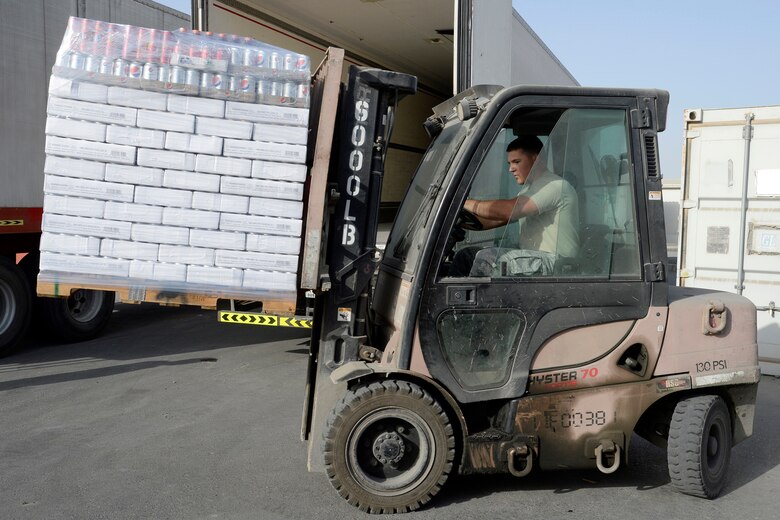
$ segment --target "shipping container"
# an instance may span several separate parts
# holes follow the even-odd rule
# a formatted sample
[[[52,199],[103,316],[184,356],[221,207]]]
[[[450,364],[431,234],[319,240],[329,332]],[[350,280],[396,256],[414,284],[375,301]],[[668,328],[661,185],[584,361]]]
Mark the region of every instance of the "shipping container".
[[[751,299],[758,309],[758,342],[762,372],[780,376],[780,315],[775,310],[780,294],[780,106],[720,109],[689,109],[684,111],[684,157],[681,183],[680,226],[678,241],[678,285],[710,288],[742,294]]]

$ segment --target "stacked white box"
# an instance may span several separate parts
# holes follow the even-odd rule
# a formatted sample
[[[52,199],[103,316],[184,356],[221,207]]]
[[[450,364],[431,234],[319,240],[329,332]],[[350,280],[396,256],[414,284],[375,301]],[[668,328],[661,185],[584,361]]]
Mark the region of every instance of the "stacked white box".
[[[118,287],[145,285],[185,292],[203,292],[247,299],[284,292],[286,300],[296,289],[296,274],[301,242],[308,125],[308,98],[292,99],[293,106],[278,106],[291,100],[255,92],[225,92],[172,81],[125,77],[76,70],[71,42],[96,35],[75,30],[84,24],[70,24],[49,83],[46,135],[45,189],[41,271],[67,277],[57,279],[75,284],[102,278]],[[304,85],[308,84],[308,58],[303,57],[304,69],[272,71],[259,68],[241,69],[241,74]],[[168,38],[203,38],[196,46],[225,46],[224,39],[188,33],[168,33]],[[165,63],[189,69],[191,65],[173,55]],[[227,84],[235,71],[225,63],[221,71]],[[216,66],[217,60],[199,65],[195,72],[204,73],[202,67]],[[150,45],[146,52],[171,47]]]

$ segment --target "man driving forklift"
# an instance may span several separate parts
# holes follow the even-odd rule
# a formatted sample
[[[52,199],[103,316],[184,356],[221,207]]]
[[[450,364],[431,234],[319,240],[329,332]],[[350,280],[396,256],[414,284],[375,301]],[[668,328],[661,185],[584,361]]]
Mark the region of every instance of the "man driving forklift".
[[[509,171],[523,190],[513,199],[467,199],[463,209],[477,217],[479,224],[470,227],[487,231],[520,220],[519,249],[509,249],[498,247],[482,248],[477,246],[462,248],[454,257],[450,276],[490,276],[496,267],[499,258],[511,275],[552,275],[556,259],[576,257],[578,249],[578,198],[571,184],[549,170],[545,160],[539,160],[544,146],[542,142],[536,135],[521,135],[510,142],[506,148]]]

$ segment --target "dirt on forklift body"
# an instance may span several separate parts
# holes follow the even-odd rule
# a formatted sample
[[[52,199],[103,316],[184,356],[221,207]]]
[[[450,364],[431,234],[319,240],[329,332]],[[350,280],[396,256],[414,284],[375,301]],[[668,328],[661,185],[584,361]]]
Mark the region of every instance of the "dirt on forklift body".
[[[685,493],[713,499],[725,485],[731,447],[751,435],[758,380],[755,308],[748,299],[729,293],[673,287],[665,281],[666,253],[657,134],[664,130],[669,93],[658,90],[523,86],[505,88],[477,86],[438,106],[424,125],[433,139],[403,200],[382,257],[376,251],[376,219],[386,143],[395,103],[414,88],[413,77],[353,70],[341,100],[339,165],[330,172],[339,196],[327,228],[327,268],[320,274],[331,289],[317,295],[302,436],[308,440],[310,470],[325,470],[340,495],[361,510],[377,513],[412,511],[431,500],[452,473],[509,473],[522,478],[534,469],[595,468],[610,474],[626,463],[632,431],[666,449],[672,486]],[[542,148],[523,152],[534,159],[527,176],[507,173],[507,157],[518,136],[533,136]],[[480,211],[494,202],[508,209],[504,219]]]

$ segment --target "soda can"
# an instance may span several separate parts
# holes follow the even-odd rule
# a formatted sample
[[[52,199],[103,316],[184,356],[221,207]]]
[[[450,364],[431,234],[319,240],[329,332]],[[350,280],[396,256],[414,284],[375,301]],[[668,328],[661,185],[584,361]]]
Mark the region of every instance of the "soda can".
[[[133,78],[137,79],[142,77],[143,73],[143,65],[135,61],[133,61],[128,64],[127,69],[127,77]]]
[[[186,69],[184,81],[184,84],[191,86],[195,86],[195,87],[199,86],[201,79],[201,75],[199,71],[191,69]]]
[[[159,78],[159,67],[156,63],[148,62],[143,65],[142,71],[142,75],[143,79],[148,80],[152,80],[157,81]]]
[[[229,91],[242,94],[252,94],[256,91],[255,85],[255,81],[253,77],[249,76],[230,76],[229,81]]]
[[[281,55],[275,51],[270,54],[270,68],[274,70],[278,70],[282,69],[283,64]]]
[[[126,77],[128,76],[128,67],[129,63],[125,60],[121,58],[119,58],[114,61],[113,70],[113,76]]]
[[[257,88],[256,90],[259,97],[263,99],[270,95],[272,88],[272,82],[264,79],[257,80]]]
[[[60,67],[69,67],[70,59],[71,59],[72,51],[64,52],[58,54],[55,64]]]
[[[85,55],[78,53],[72,53],[69,58],[68,67],[74,69],[83,70],[85,65]]]
[[[309,94],[310,92],[309,85],[305,83],[301,83],[297,85],[296,94],[297,102],[303,105],[308,107],[309,103]]]
[[[282,102],[287,103],[294,103],[296,99],[297,87],[296,83],[292,82],[284,82],[282,89]]]
[[[183,84],[187,83],[186,78],[186,72],[184,68],[177,66],[171,66],[169,74],[169,82],[176,84]]]
[[[165,83],[169,82],[171,74],[171,66],[167,64],[163,63],[158,68],[158,81]]]
[[[113,74],[115,60],[109,57],[104,57],[100,59],[99,72],[100,74],[111,75]]]
[[[266,52],[262,49],[257,49],[254,55],[254,61],[253,65],[257,67],[266,67]]]
[[[291,71],[295,70],[296,60],[292,53],[288,53],[284,55],[283,64],[283,69],[286,71]]]
[[[283,96],[283,83],[279,82],[273,81],[270,86],[270,90],[268,94],[272,97],[277,98]]]
[[[296,63],[295,70],[300,71],[308,71],[310,67],[309,64],[309,58],[305,55],[299,54],[297,58]]]
[[[230,62],[232,65],[239,66],[243,64],[244,58],[244,49],[236,46],[232,46],[228,49],[230,49]]]
[[[224,91],[227,87],[227,82],[224,75],[216,72],[204,71],[201,76],[200,85],[201,89],[207,89],[219,91]]]

